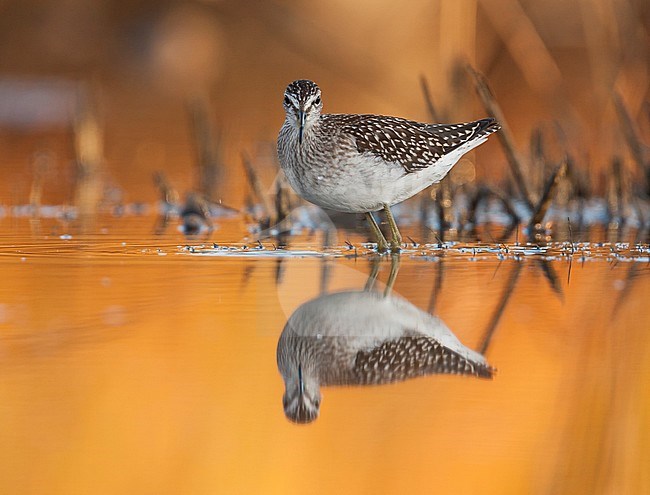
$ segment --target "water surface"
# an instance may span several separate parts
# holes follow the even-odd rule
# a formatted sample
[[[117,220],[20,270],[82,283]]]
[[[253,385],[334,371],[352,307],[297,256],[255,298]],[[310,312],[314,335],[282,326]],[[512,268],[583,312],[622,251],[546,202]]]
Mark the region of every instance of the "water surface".
[[[650,267],[647,251],[633,245],[592,247],[594,256],[568,255],[566,248],[537,253],[534,248],[511,244],[493,250],[473,244],[444,250],[418,247],[402,255],[392,292],[420,311],[434,315],[468,348],[481,351],[496,370],[492,379],[435,373],[390,384],[322,387],[319,417],[305,426],[287,420],[282,399],[285,389],[276,358],[277,342],[288,319],[301,304],[340,291],[363,291],[373,267],[379,271],[373,290],[383,293],[391,268],[390,257],[376,258],[352,235],[356,253],[344,246],[321,255],[319,236],[305,237],[289,248],[299,255],[275,252],[271,242],[262,244],[264,253],[243,254],[257,245],[238,222],[225,223],[207,239],[187,239],[171,228],[161,236],[153,235],[153,218],[101,219],[85,231],[60,222],[9,218],[2,219],[0,314],[0,492],[5,493],[430,493],[641,493],[650,487],[646,469],[650,459],[650,340]],[[237,247],[225,256],[218,246]]]

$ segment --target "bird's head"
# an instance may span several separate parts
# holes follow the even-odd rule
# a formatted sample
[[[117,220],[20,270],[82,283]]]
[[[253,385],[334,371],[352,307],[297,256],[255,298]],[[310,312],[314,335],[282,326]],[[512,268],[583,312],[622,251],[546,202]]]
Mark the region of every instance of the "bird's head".
[[[310,423],[317,419],[319,414],[321,398],[319,385],[316,381],[304,376],[302,368],[299,364],[296,376],[285,381],[286,390],[283,396],[283,404],[285,415],[291,422],[303,424]]]
[[[283,104],[286,114],[286,119],[298,129],[299,142],[302,143],[303,137],[306,130],[319,118],[322,108],[321,92],[319,87],[312,81],[308,80],[296,80],[288,85],[285,91]]]

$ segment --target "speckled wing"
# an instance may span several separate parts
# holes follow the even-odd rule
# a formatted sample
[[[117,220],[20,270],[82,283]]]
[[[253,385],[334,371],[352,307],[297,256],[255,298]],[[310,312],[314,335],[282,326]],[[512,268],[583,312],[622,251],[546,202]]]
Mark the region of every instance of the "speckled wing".
[[[369,351],[359,351],[356,356],[354,364],[354,373],[359,383],[368,384],[375,384],[406,380],[414,377],[432,374],[453,374],[472,375],[484,378],[491,378],[494,370],[486,363],[472,361],[445,347],[435,340],[427,337],[405,337],[384,342],[379,346]]]
[[[357,150],[361,153],[370,153],[388,162],[398,163],[409,173],[424,169],[432,165],[442,157],[468,142],[479,139],[498,130],[500,126],[494,119],[488,118],[468,123],[450,124],[426,124],[393,117],[373,115],[341,115],[341,132],[352,136],[356,142]]]

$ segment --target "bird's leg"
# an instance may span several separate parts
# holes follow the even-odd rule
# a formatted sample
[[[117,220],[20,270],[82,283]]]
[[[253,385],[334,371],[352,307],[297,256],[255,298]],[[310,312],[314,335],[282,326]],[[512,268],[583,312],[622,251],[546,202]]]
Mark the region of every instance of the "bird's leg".
[[[373,288],[379,273],[379,258],[375,257],[372,261],[371,273],[369,275],[365,286],[364,291],[370,292]]]
[[[366,212],[366,217],[375,237],[377,241],[377,249],[380,253],[388,251],[388,244],[384,236],[376,222],[371,212]]]
[[[394,253],[391,256],[391,265],[389,274],[388,278],[384,292],[384,297],[389,296],[392,291],[394,285],[396,280],[399,268],[400,260],[400,256]]]
[[[397,253],[401,250],[402,238],[388,204],[384,203],[383,208],[390,227],[391,233],[391,238],[390,245],[392,253]]]

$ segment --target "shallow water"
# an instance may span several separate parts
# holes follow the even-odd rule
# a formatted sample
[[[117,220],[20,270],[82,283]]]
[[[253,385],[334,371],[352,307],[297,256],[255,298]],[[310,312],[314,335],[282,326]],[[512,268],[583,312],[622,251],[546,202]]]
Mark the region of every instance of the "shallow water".
[[[0,493],[388,493],[641,493],[650,489],[647,467],[650,460],[650,339],[650,265],[647,246],[629,244],[532,246],[464,244],[416,246],[402,254],[392,292],[384,290],[393,266],[390,257],[377,258],[351,233],[352,246],[321,251],[318,235],[296,239],[287,251],[275,249],[271,241],[258,245],[237,220],[226,221],[206,239],[186,239],[171,226],[162,236],[153,235],[155,220],[149,217],[103,218],[84,229],[53,220],[37,222],[22,218],[4,218],[1,223],[0,267],[4,276],[0,296]],[[340,291],[363,291],[374,266],[379,271],[373,290],[436,316],[468,349],[481,350],[496,371],[492,379],[435,373],[386,385],[323,387],[319,416],[307,426],[288,421],[281,400],[286,389],[275,358],[278,341],[288,318],[304,303]],[[320,324],[336,320],[342,333],[356,315],[326,313]],[[358,313],[375,310],[361,305]]]

